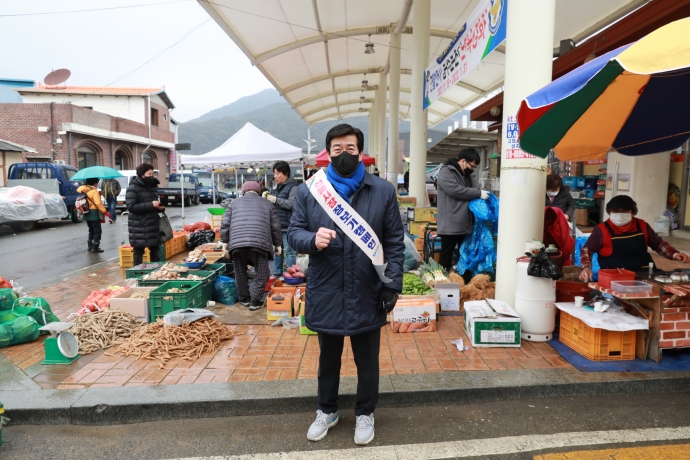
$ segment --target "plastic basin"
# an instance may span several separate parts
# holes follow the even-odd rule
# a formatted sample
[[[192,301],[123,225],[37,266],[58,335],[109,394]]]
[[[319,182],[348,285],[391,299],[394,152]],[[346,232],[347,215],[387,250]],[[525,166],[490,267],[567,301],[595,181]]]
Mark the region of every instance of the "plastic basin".
[[[557,281],[556,286],[556,301],[566,303],[575,301],[574,297],[578,296],[587,297],[591,290],[587,284],[583,283],[567,281]]]
[[[208,212],[213,215],[223,215],[225,212],[225,208],[207,208]]]

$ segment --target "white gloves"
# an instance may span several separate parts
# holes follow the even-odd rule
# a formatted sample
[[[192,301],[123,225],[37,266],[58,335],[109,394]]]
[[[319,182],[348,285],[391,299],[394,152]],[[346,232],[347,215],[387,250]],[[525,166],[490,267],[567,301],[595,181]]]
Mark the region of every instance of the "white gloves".
[[[275,250],[274,252],[275,256],[280,256],[282,252],[282,248],[281,246],[277,246],[276,248],[275,246]]]
[[[487,200],[491,194],[487,191],[482,190],[481,193],[481,199],[483,200]]]
[[[268,194],[265,197],[268,201],[275,204],[276,200],[276,196],[275,196]]]

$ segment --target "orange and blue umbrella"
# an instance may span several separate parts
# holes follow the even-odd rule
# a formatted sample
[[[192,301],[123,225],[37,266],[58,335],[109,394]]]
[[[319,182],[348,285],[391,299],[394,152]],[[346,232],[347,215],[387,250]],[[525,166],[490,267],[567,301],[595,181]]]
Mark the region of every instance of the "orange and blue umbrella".
[[[544,158],[553,150],[561,161],[578,161],[603,159],[612,148],[624,155],[643,155],[673,150],[683,145],[690,136],[690,18],[685,18],[660,28],[636,42],[622,47],[596,58],[556,80],[523,100],[517,118],[521,135],[520,146],[526,152]]]

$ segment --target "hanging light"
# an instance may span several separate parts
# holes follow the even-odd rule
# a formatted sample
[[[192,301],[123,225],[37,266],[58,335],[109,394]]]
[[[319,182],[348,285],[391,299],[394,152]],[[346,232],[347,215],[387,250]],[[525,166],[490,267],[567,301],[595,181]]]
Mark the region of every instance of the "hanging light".
[[[374,45],[371,41],[370,36],[371,38],[371,34],[369,34],[369,42],[365,44],[365,54],[373,54],[375,53],[374,49]]]
[[[366,89],[367,87],[368,89],[368,80],[366,80],[366,73],[364,73],[364,80],[363,78],[361,87]]]

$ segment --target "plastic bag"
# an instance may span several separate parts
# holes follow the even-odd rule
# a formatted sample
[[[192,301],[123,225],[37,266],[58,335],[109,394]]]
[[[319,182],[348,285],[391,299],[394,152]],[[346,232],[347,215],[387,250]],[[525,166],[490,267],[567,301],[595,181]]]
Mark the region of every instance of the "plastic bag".
[[[309,256],[307,255],[300,255],[302,256],[297,256],[296,261],[296,265],[299,267],[300,271],[306,275],[307,273],[308,268],[309,264]]]
[[[494,273],[497,255],[492,236],[498,232],[498,225],[499,203],[495,195],[490,194],[488,200],[477,199],[470,201],[469,206],[475,217],[472,234],[465,238],[460,248],[460,256],[456,268],[461,274],[468,270],[474,274],[485,273]]]
[[[163,319],[166,326],[177,326],[189,324],[207,317],[214,318],[218,317],[214,313],[206,309],[194,308],[189,308],[187,309],[173,311],[164,315]]]
[[[82,303],[82,307],[81,312],[94,312],[103,310],[109,308],[110,300],[113,297],[129,289],[129,286],[110,286],[107,288],[96,291],[92,291],[86,299]]]
[[[11,310],[17,297],[14,292],[12,288],[5,288],[0,290],[0,311]]]
[[[417,264],[423,260],[419,253],[412,238],[407,234],[405,234],[404,239],[405,247],[404,272],[407,272],[416,268]]]
[[[228,305],[234,305],[237,301],[237,291],[235,281],[233,278],[221,275],[214,281],[212,292],[212,297],[214,301]]]
[[[0,288],[4,289],[7,288],[11,289],[12,287],[12,285],[10,281],[0,276]]]
[[[40,336],[39,325],[35,319],[29,316],[20,316],[12,321],[0,325],[0,348],[30,342],[37,339]]]
[[[192,250],[199,246],[203,244],[212,243],[215,241],[215,232],[208,230],[200,230],[191,234],[189,239],[186,244],[187,249]]]
[[[59,318],[53,314],[48,302],[42,298],[36,298],[20,297],[14,303],[12,309],[12,313],[19,317],[28,316],[32,318],[41,326],[53,322],[60,322]]]
[[[53,218],[62,218],[67,217],[68,213],[67,208],[62,197],[58,194],[46,194],[32,187],[20,186],[0,188],[0,215],[6,221],[35,221]]]
[[[535,277],[548,278],[553,280],[557,280],[563,277],[562,271],[558,268],[551,258],[546,253],[543,247],[538,253],[531,255],[531,259],[528,266],[527,275]],[[531,254],[527,253],[525,254],[529,255]]]
[[[576,239],[575,252],[575,266],[581,266],[581,250],[587,241],[588,237],[579,237]],[[598,272],[600,268],[598,261],[598,254],[594,253],[591,257],[592,269],[593,275],[592,280],[597,282],[598,278]]]

